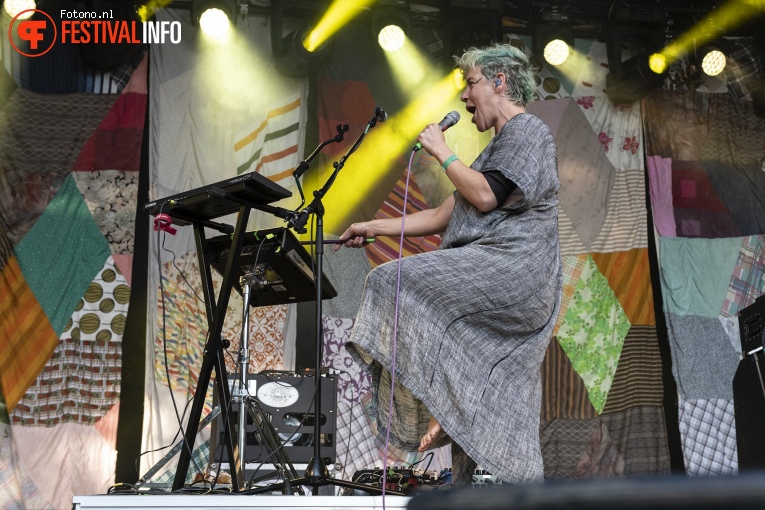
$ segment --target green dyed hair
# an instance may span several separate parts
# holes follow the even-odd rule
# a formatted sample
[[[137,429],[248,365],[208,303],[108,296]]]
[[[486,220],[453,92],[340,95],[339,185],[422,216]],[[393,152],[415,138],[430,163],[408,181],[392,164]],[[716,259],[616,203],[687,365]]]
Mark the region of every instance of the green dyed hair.
[[[464,75],[474,68],[480,67],[482,72],[490,81],[495,79],[498,73],[503,73],[507,78],[507,94],[510,99],[524,107],[533,99],[535,87],[534,72],[527,56],[519,49],[509,44],[496,44],[482,48],[471,47],[460,56],[454,56],[456,67],[460,69]]]

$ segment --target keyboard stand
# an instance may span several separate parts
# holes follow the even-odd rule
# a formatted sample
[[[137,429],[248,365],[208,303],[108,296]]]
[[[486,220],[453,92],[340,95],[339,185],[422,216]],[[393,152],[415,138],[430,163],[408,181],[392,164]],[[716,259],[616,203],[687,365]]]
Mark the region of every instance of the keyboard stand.
[[[188,447],[181,449],[172,489],[174,491],[183,488],[191,459],[191,452],[197,433],[197,425],[200,421],[205,402],[208,384],[214,369],[216,374],[215,385],[223,416],[222,422],[225,426],[223,439],[227,454],[233,460],[231,474],[232,490],[237,491],[243,489],[244,475],[241,470],[240,452],[235,437],[234,420],[229,419],[231,412],[231,397],[225,364],[224,341],[221,336],[225,316],[234,282],[234,273],[233,268],[238,267],[238,261],[250,211],[249,207],[243,205],[239,209],[232,239],[232,250],[225,269],[217,303],[214,291],[203,224],[194,222],[194,234],[208,324],[208,334],[196,389],[185,432],[185,441]]]
[[[229,459],[233,459],[231,474],[232,491],[239,492],[244,488],[244,477],[238,444],[235,440],[234,420],[230,419],[231,413],[231,396],[225,364],[224,341],[221,335],[232,289],[234,285],[240,254],[251,209],[261,210],[286,218],[292,212],[266,204],[291,196],[292,193],[255,172],[145,204],[143,209],[152,215],[161,213],[170,216],[176,225],[193,225],[195,241],[208,326],[208,334],[203,353],[203,360],[184,436],[185,447],[181,448],[172,490],[176,491],[184,487],[194,445],[213,370],[216,374],[215,385],[225,427],[223,441]],[[223,272],[223,281],[216,301],[211,272],[210,255],[205,234],[205,226],[219,229],[223,232],[230,232],[230,226],[209,221],[233,212],[237,213],[236,224],[231,235],[232,248]]]

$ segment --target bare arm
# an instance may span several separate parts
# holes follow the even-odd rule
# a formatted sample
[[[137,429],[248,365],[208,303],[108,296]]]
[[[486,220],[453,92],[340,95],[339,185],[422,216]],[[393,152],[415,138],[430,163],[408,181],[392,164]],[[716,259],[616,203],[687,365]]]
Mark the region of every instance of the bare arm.
[[[454,198],[451,194],[441,205],[435,208],[416,212],[407,215],[404,224],[404,236],[425,236],[440,233],[445,230],[454,207]],[[384,236],[398,236],[401,232],[401,218],[388,218],[384,219],[378,219],[367,222],[353,224],[341,235],[340,240],[346,240],[345,246],[352,247],[362,247],[365,243],[365,238]],[[336,252],[342,245],[335,245]]]
[[[474,170],[459,160],[455,160],[447,166],[446,174],[463,197],[476,207],[480,211],[485,213],[494,209],[498,206],[496,197],[483,174]],[[427,126],[420,135],[418,139],[425,149],[442,164],[455,153],[447,146],[441,129],[435,123]]]

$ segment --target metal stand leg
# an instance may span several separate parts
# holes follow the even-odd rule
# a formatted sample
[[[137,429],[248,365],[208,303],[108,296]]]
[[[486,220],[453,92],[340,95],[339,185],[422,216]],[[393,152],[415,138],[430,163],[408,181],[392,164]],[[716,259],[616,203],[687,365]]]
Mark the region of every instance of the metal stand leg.
[[[239,412],[238,421],[238,442],[241,466],[241,472],[244,476],[247,459],[246,454],[246,417],[249,413],[258,431],[260,440],[268,453],[274,459],[273,463],[280,471],[285,481],[284,490],[292,494],[290,479],[298,479],[298,474],[281,444],[278,436],[268,416],[262,409],[256,397],[249,394],[248,383],[249,351],[249,314],[251,291],[253,285],[262,285],[263,279],[256,266],[253,273],[248,273],[241,277],[240,282],[243,296],[242,329],[238,362],[240,366],[239,389],[232,394],[232,398],[238,405]],[[303,489],[298,487],[298,492],[302,495]]]
[[[233,398],[237,400],[239,412],[238,419],[238,442],[240,454],[241,472],[245,473],[246,458],[245,454],[246,442],[246,427],[247,401],[249,397],[248,384],[247,380],[248,376],[249,352],[249,307],[251,291],[251,286],[253,283],[253,276],[250,272],[241,277],[240,282],[243,294],[242,329],[238,361],[240,365],[240,375],[238,392],[234,393]]]

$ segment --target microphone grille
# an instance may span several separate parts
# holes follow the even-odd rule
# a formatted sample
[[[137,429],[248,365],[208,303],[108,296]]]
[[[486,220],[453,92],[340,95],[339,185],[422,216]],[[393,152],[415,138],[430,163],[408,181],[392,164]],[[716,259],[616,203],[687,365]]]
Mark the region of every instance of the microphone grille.
[[[460,119],[460,114],[456,111],[450,111],[452,112],[448,113],[446,117],[449,119],[449,124],[452,125],[456,124]]]

